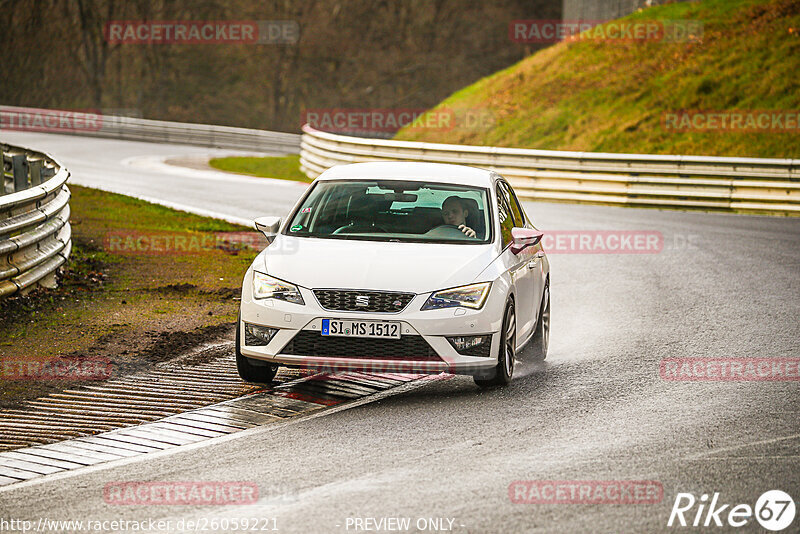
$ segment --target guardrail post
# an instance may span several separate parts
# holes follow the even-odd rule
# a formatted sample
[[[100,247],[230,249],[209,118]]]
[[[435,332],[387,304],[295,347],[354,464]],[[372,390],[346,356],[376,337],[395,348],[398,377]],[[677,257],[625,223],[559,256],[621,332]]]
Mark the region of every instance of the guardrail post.
[[[42,181],[42,160],[33,160],[29,162],[30,176],[30,183],[31,187],[41,185]]]
[[[4,147],[0,147],[0,196],[6,195],[6,187],[5,185],[6,179],[5,172],[6,174],[5,163]]]
[[[0,195],[4,195],[8,193],[13,193],[13,178],[10,184],[12,188],[11,191],[6,191],[6,184],[7,178],[6,173],[11,171],[11,154],[9,153],[10,149],[8,145],[2,145],[0,148],[1,151],[0,156],[0,168],[2,179],[0,182]]]
[[[56,272],[55,271],[46,275],[36,283],[40,286],[49,289],[54,289],[58,287],[57,280]]]
[[[16,192],[24,190],[28,188],[28,167],[27,156],[23,154],[21,155],[12,155],[12,168],[14,185],[13,186],[13,191]]]

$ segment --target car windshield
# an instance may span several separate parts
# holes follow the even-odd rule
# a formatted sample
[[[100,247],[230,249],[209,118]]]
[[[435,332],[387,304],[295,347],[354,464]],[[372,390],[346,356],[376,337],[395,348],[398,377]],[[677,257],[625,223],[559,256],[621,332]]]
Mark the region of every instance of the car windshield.
[[[449,184],[416,181],[380,180],[318,181],[293,216],[285,231],[286,235],[338,239],[466,244],[487,243],[491,240],[490,212],[487,206],[488,193],[486,189]]]

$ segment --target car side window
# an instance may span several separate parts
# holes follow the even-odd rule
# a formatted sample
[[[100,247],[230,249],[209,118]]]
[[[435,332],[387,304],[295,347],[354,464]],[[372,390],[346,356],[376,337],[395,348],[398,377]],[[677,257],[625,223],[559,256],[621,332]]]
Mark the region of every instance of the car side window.
[[[514,224],[513,215],[507,199],[507,197],[499,182],[496,189],[497,197],[497,207],[498,217],[500,224],[500,229],[503,249],[512,242],[512,231]]]
[[[500,187],[503,189],[504,195],[511,209],[511,211],[514,221],[514,227],[525,227],[525,216],[520,203],[510,186],[505,182],[499,182]]]

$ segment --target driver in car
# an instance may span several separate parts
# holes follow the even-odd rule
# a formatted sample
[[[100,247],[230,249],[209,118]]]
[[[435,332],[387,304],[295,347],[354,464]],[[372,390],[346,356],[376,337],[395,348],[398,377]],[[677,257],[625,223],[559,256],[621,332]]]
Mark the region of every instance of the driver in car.
[[[442,212],[442,217],[445,224],[455,226],[469,237],[475,238],[477,234],[474,230],[466,225],[466,219],[468,211],[462,202],[461,198],[457,196],[449,196],[443,203],[441,208]]]

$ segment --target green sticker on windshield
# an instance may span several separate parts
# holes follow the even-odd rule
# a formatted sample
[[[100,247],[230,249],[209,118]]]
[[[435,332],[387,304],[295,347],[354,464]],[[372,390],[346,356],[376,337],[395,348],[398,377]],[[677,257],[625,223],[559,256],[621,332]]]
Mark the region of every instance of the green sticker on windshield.
[[[303,226],[301,225],[295,225],[290,228],[290,231],[295,232],[299,231],[303,229]]]

